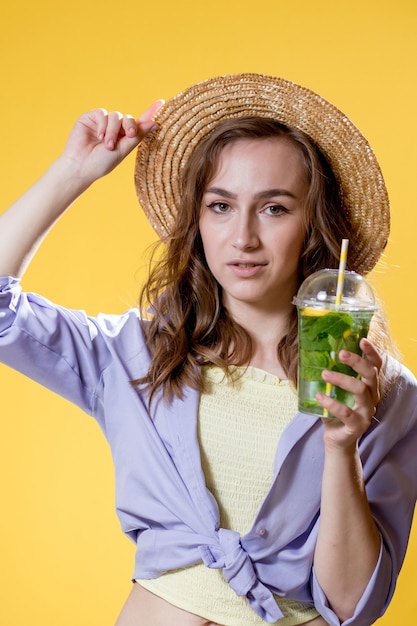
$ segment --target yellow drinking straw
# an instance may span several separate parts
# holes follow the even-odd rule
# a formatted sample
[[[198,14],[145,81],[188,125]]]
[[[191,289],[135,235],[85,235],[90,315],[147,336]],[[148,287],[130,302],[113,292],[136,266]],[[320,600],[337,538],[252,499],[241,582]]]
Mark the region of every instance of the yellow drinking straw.
[[[338,275],[337,284],[335,303],[338,307],[341,303],[343,293],[344,277],[344,273],[346,268],[347,254],[349,242],[348,238],[342,240],[341,249],[339,263]]]
[[[339,263],[336,292],[335,303],[336,306],[340,306],[343,294],[344,276],[346,266],[349,241],[347,238],[342,240]],[[327,396],[330,396],[331,391],[332,387],[331,383],[327,382],[325,392]],[[328,416],[328,412],[325,408],[322,415]]]

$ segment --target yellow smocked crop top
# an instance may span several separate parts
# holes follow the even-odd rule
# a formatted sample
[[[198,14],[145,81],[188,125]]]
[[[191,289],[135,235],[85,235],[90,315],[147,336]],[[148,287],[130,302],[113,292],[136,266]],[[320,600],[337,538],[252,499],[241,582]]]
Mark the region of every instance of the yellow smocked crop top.
[[[208,489],[213,493],[219,506],[221,527],[232,529],[243,535],[250,529],[257,512],[272,482],[274,460],[277,444],[282,432],[297,411],[297,399],[295,391],[288,381],[281,381],[275,376],[254,367],[237,368],[233,383],[227,379],[219,367],[205,367],[204,375],[209,385],[209,392],[201,395],[199,410],[199,437],[202,464]],[[223,577],[221,570],[208,568],[200,563],[193,566],[168,572],[156,579],[137,581],[145,588],[176,606],[213,622],[227,626],[261,626],[267,623],[251,609],[245,598],[237,596]],[[295,626],[304,623],[319,615],[315,609],[285,598],[276,598],[285,617],[277,622],[280,626]]]

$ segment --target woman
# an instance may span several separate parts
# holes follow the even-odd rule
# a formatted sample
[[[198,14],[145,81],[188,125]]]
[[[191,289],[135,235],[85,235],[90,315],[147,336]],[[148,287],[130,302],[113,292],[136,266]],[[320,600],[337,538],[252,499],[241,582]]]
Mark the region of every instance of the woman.
[[[370,336],[381,352],[368,340],[362,340],[363,357],[342,350],[339,357],[359,374],[361,380],[334,372],[323,372],[323,379],[355,394],[353,410],[325,395],[316,398],[336,419],[321,420],[297,412],[295,391],[297,351],[296,315],[291,302],[303,278],[318,269],[336,265],[342,235],[351,239],[349,267],[362,273],[370,271],[383,250],[388,234],[388,203],[381,173],[366,140],[341,112],[304,88],[272,77],[238,74],[193,86],[163,106],[157,113],[158,128],[151,121],[161,102],[157,102],[139,120],[98,109],[79,119],[61,156],[35,186],[1,217],[0,275],[20,277],[32,251],[56,219],[92,182],[115,167],[139,142],[136,177],[139,200],[166,246],[166,254],[153,270],[142,294],[140,312],[93,318],[52,304],[34,294],[22,294],[16,278],[1,278],[0,358],[81,406],[98,420],[111,446],[116,471],[117,507],[123,529],[137,544],[133,589],[117,622],[118,626],[206,625],[293,624],[371,624],[389,604],[406,547],[415,500],[416,386],[413,376],[386,353],[388,336],[382,319],[377,319]]]

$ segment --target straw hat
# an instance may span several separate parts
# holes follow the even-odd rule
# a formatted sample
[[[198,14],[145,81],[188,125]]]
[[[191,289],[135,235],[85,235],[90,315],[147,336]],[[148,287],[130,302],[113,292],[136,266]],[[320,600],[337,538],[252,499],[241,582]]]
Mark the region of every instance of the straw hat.
[[[304,131],[318,145],[330,164],[338,181],[342,202],[352,228],[345,236],[350,239],[349,254],[349,267],[364,275],[373,268],[385,248],[389,233],[389,202],[382,174],[375,156],[366,139],[352,122],[336,107],[314,92],[290,81],[271,76],[247,73],[216,77],[192,86],[165,103],[154,117],[160,126],[140,143],[136,157],[135,184],[139,201],[152,226],[163,240],[168,237],[180,205],[180,181],[182,169],[195,146],[222,120],[238,117],[255,116],[271,118]]]

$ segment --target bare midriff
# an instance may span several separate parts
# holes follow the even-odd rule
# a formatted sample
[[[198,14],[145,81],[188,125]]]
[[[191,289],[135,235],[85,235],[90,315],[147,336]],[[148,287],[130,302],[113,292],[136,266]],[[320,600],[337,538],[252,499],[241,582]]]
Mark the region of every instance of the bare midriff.
[[[223,626],[208,620],[178,608],[152,593],[135,583],[119,616],[115,626],[171,626],[175,623],[175,626]],[[318,617],[304,623],[304,626],[329,626],[322,617]]]

